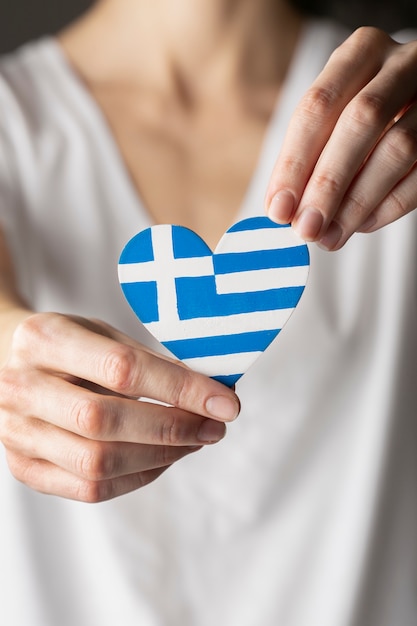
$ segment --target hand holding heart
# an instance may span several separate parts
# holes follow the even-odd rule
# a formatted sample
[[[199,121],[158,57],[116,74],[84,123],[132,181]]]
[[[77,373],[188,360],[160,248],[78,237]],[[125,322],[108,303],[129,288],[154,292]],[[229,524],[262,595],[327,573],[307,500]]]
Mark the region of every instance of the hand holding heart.
[[[239,411],[239,401],[232,391],[220,383],[188,369],[171,360],[159,356],[104,323],[54,314],[38,314],[29,316],[17,327],[7,363],[0,371],[0,438],[5,447],[10,469],[16,478],[38,491],[88,502],[102,501],[136,489],[152,481],[174,462],[205,444],[216,442],[225,435],[225,423],[235,418]],[[172,405],[168,407],[136,400],[142,395]]]
[[[28,314],[15,331],[7,363],[0,371],[0,438],[5,447],[10,469],[16,478],[38,491],[88,502],[102,501],[136,489],[152,481],[173,463],[204,445],[218,441],[225,435],[225,423],[234,419],[239,411],[239,401],[231,389],[170,359],[156,354],[104,323],[51,313]],[[266,256],[249,253],[249,260],[269,264],[271,257],[285,267],[285,255],[273,253],[278,243],[285,242],[302,275],[297,277],[295,290],[289,286],[297,270],[290,270],[278,295],[273,288],[255,296],[255,305],[260,309],[260,319],[265,322],[271,318],[265,330],[251,337],[247,327],[229,342],[224,334],[219,343],[227,348],[220,356],[221,371],[224,376],[224,358],[236,340],[244,340],[245,366],[270,341],[292,309],[282,309],[282,304],[294,304],[302,292],[302,278],[308,269],[305,246],[291,235],[290,229],[271,228],[272,223],[263,218],[270,226],[262,239],[267,248]],[[226,294],[226,308],[246,306],[238,280],[229,280],[221,268],[227,268],[230,258],[220,255],[215,265],[224,284],[220,288],[233,293]],[[276,282],[276,268],[269,269],[258,269],[252,284],[247,268],[242,275],[249,294],[259,288],[259,277],[266,277],[272,270],[272,283]],[[212,261],[212,255],[202,240],[196,240],[200,255],[197,274],[201,275],[201,266]],[[235,234],[240,240],[255,241],[260,229],[239,231],[238,227]],[[146,321],[155,318],[155,301],[149,298],[144,303]],[[192,301],[183,302],[187,324],[195,325]],[[177,256],[186,256],[189,242],[179,236],[175,250]],[[199,337],[192,346],[177,336],[181,350],[202,349]],[[151,398],[171,406],[139,401],[139,397]],[[217,315],[219,303],[215,296],[211,301],[198,303],[214,305]],[[144,243],[139,254],[146,255],[151,251]],[[229,331],[234,329],[235,314]],[[273,306],[268,305],[272,294]]]
[[[307,241],[316,241],[327,250],[339,250],[354,232],[373,232],[417,208],[417,40],[402,45],[380,30],[365,27],[357,30],[333,53],[325,67],[299,104],[292,118],[266,194],[266,204],[271,218],[281,223],[291,223],[299,235]]]

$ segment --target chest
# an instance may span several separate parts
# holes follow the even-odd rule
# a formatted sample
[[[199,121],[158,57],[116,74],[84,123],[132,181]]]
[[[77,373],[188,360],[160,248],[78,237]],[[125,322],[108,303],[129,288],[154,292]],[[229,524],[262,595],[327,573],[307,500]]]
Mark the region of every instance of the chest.
[[[256,168],[271,114],[271,109],[251,114],[227,106],[210,108],[198,115],[180,113],[173,108],[157,109],[150,112],[145,106],[139,110],[127,101],[119,102],[98,95],[97,99],[106,117],[124,164],[139,198],[155,223],[173,223],[187,226],[200,234],[213,248],[225,231],[235,220],[249,187]]]

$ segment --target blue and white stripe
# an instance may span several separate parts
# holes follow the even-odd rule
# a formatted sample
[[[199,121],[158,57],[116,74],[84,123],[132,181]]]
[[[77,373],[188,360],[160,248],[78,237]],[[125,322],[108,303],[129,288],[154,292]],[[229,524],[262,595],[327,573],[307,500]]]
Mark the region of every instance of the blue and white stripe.
[[[222,238],[213,254],[205,242],[192,231],[180,226],[158,225],[141,232],[126,245],[119,260],[119,278],[124,294],[135,312],[148,330],[177,357],[190,367],[232,386],[274,339],[288,319],[303,293],[308,274],[309,258],[307,245],[297,237],[290,227],[275,224],[265,217],[246,219],[234,225]]]

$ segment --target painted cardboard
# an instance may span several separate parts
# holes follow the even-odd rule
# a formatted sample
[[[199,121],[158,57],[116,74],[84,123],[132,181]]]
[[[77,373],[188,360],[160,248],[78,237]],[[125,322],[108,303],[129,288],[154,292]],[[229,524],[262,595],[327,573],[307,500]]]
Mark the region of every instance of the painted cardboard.
[[[182,226],[170,225],[158,225],[138,233],[127,243],[120,257],[118,270],[121,287],[127,300],[141,322],[167,349],[191,368],[216,379],[229,386],[234,385],[281,331],[300,299],[307,281],[309,268],[309,254],[307,246],[294,232],[290,226],[277,225],[265,217],[254,217],[236,223],[223,236],[213,253],[207,245],[196,233]]]

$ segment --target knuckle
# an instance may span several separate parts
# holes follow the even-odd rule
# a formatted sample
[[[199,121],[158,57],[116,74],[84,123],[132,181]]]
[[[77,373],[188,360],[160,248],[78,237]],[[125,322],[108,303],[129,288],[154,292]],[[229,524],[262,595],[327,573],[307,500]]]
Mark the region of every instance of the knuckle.
[[[17,432],[16,425],[16,421],[8,411],[0,410],[0,440],[3,444],[6,449],[13,448],[19,440],[19,436]]]
[[[102,502],[111,498],[112,496],[112,485],[111,481],[81,480],[77,486],[75,499],[85,503],[94,504]]]
[[[6,448],[6,458],[9,469],[12,475],[15,479],[19,480],[19,476],[21,475],[21,458],[19,455],[12,453]]]
[[[141,489],[146,486],[152,483],[161,474],[157,471],[159,470],[165,471],[166,467],[161,467],[156,471],[154,470],[148,470],[143,472],[135,478],[137,478],[136,483],[134,487],[135,490]]]
[[[41,342],[45,340],[51,333],[53,324],[53,320],[56,315],[49,313],[35,313],[22,320],[15,330],[12,339],[12,348],[14,351],[26,353],[28,349],[39,344]]]
[[[401,164],[412,165],[417,159],[417,129],[409,126],[402,126],[398,124],[387,133],[385,140],[386,142],[386,152],[389,158],[395,160]]]
[[[342,217],[342,223],[344,224],[353,220],[356,224],[363,220],[365,215],[369,213],[370,208],[367,201],[367,198],[357,191],[349,194],[346,199],[346,208],[345,213]]]
[[[107,435],[107,416],[101,399],[97,397],[87,397],[82,399],[75,403],[72,410],[71,421],[73,426],[81,435],[91,439],[98,439]]]
[[[120,393],[131,390],[134,374],[138,375],[138,364],[133,349],[126,345],[120,344],[107,353],[103,363],[105,381],[107,380],[110,388]]]
[[[296,179],[300,177],[301,178],[305,175],[306,171],[306,166],[305,159],[301,159],[296,156],[292,155],[290,156],[286,156],[283,160],[280,169],[282,174],[289,176]]]
[[[407,214],[411,208],[405,197],[404,197],[398,192],[394,189],[391,193],[389,198],[389,202],[392,215],[396,216],[395,219],[396,219]]]
[[[329,194],[335,196],[339,195],[343,187],[343,183],[341,175],[334,172],[323,172],[325,173],[316,174],[313,181],[315,186],[320,193],[324,193]]]
[[[347,41],[352,45],[354,50],[360,50],[365,54],[369,54],[369,52],[375,50],[379,52],[385,49],[388,44],[392,44],[394,43],[391,37],[381,29],[373,26],[359,26],[352,34]]]
[[[385,126],[386,122],[386,104],[385,99],[376,93],[362,92],[347,106],[347,110],[350,121],[361,127],[371,128]]]
[[[35,468],[35,464],[32,459],[16,453],[12,453],[8,451],[6,456],[9,469],[13,477],[20,482],[24,483],[29,485],[33,483],[33,476]]]
[[[110,478],[113,474],[116,463],[109,447],[101,443],[92,443],[84,447],[76,456],[75,461],[75,472],[81,477],[90,481],[101,481],[105,479]]]
[[[184,440],[184,426],[177,416],[172,410],[160,425],[160,431],[158,437],[158,442],[163,446],[173,446],[180,445]]]
[[[0,371],[0,406],[5,407],[9,407],[15,403],[16,399],[21,397],[25,387],[22,383],[21,376],[16,370],[4,367]]]
[[[192,396],[193,388],[193,376],[191,371],[185,368],[181,367],[178,370],[178,375],[174,379],[170,395],[172,405],[176,407],[184,408],[188,405]]]
[[[371,26],[358,27],[343,43],[342,43],[334,50],[330,57],[330,61],[338,62],[340,68],[340,62],[347,68],[361,68],[367,62],[371,55],[373,59],[379,59],[379,63],[382,63],[386,48],[389,43],[393,44],[393,41],[386,33],[379,29]]]
[[[334,83],[326,86],[312,86],[306,93],[301,103],[301,109],[309,118],[312,117],[316,119],[325,117],[329,115],[342,95]]]
[[[157,447],[155,461],[155,467],[165,467],[170,465],[181,456],[182,456],[178,448],[174,448],[170,446],[161,445]]]
[[[156,466],[159,467],[165,467],[171,465],[178,455],[173,454],[173,447],[161,446],[158,452],[158,456]]]
[[[141,488],[153,481],[162,472],[159,470],[148,470],[131,476],[128,480],[123,479],[122,482],[115,480],[105,480],[101,481],[83,480],[79,481],[76,487],[75,499],[90,504],[94,504],[106,501],[124,493]]]

